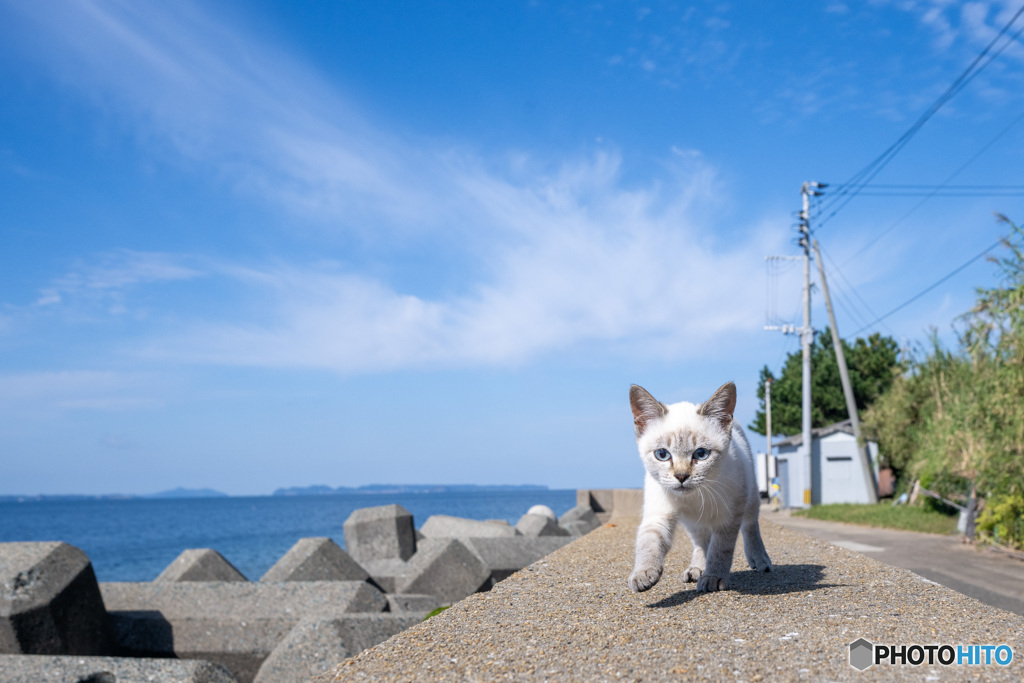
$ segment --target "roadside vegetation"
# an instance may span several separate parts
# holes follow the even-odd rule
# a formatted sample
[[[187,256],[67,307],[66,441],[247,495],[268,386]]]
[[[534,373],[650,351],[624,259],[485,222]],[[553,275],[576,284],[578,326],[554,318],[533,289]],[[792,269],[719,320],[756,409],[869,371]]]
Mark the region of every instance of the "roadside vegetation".
[[[1004,244],[1009,255],[994,260],[1003,276],[999,287],[976,289],[976,305],[959,319],[957,350],[945,349],[934,335],[929,351],[904,361],[905,366],[890,386],[864,414],[865,435],[879,442],[879,447],[905,488],[912,480],[950,500],[984,499],[976,527],[980,539],[1024,550],[1024,249],[1024,231],[1000,216],[1012,229]],[[926,506],[939,505],[927,500]]]
[[[893,505],[890,501],[876,504],[840,504],[820,505],[792,512],[793,516],[798,516],[828,521],[842,522],[867,526],[949,535],[957,531],[957,517],[928,507],[921,506]]]

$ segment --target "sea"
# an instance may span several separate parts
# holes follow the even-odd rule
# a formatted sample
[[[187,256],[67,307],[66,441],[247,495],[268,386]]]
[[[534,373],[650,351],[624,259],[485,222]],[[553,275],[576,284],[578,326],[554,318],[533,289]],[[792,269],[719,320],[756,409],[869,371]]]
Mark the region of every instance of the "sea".
[[[513,524],[535,504],[548,505],[559,516],[576,504],[576,490],[540,490],[401,493],[364,493],[300,496],[231,497],[175,499],[100,499],[96,500],[0,502],[0,542],[21,541],[64,541],[85,551],[100,582],[151,581],[186,548],[213,548],[223,555],[250,580],[257,580],[301,538],[327,536],[344,548],[343,523],[355,509],[396,503],[410,511],[418,528],[432,515],[441,514],[478,519],[504,519]]]

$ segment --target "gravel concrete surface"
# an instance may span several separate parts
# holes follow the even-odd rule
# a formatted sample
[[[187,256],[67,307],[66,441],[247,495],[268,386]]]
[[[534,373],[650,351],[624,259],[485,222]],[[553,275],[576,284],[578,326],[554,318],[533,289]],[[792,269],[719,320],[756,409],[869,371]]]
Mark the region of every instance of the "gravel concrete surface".
[[[638,518],[619,518],[498,584],[491,592],[472,595],[446,611],[339,665],[314,680],[318,683],[355,680],[418,681],[568,680],[886,681],[1024,680],[1024,617],[989,606],[904,570],[769,522],[762,522],[763,537],[775,568],[768,574],[750,572],[738,547],[729,591],[699,595],[680,579],[691,550],[685,534],[679,534],[660,583],[646,593],[636,594],[627,588]],[[848,665],[849,644],[861,637],[879,644],[1010,644],[1014,661],[1008,666],[875,665],[862,673]]]

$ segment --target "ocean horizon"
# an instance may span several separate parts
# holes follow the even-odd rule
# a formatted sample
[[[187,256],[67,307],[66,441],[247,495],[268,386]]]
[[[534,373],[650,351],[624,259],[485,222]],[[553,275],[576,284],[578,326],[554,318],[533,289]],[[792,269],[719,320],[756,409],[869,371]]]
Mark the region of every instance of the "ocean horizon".
[[[64,541],[86,552],[100,581],[151,581],[186,548],[211,548],[219,552],[248,578],[256,581],[301,538],[327,536],[344,548],[343,523],[355,509],[398,503],[412,513],[417,529],[432,515],[441,514],[478,519],[502,519],[514,524],[532,505],[545,504],[561,515],[576,504],[576,489],[532,488],[510,490],[483,488],[468,490],[394,493],[360,492],[319,495],[285,495],[160,498],[156,497],[3,500],[0,504],[0,542],[25,541]]]

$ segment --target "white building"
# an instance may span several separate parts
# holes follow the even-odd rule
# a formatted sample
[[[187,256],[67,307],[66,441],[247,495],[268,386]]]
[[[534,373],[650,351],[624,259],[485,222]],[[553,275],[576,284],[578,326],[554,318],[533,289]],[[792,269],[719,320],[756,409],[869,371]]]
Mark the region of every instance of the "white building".
[[[867,442],[874,480],[866,481],[860,464],[857,443],[853,433],[850,421],[846,420],[826,427],[812,430],[811,477],[811,504],[848,503],[869,503],[869,492],[878,480],[878,444],[872,441]],[[802,433],[774,443],[778,451],[776,458],[777,472],[780,482],[782,504],[790,507],[806,507],[802,487],[800,483],[802,443]]]
[[[759,492],[763,498],[768,498],[770,494],[770,487],[771,479],[777,475],[777,465],[775,456],[767,454],[763,452],[754,453],[755,471]]]

